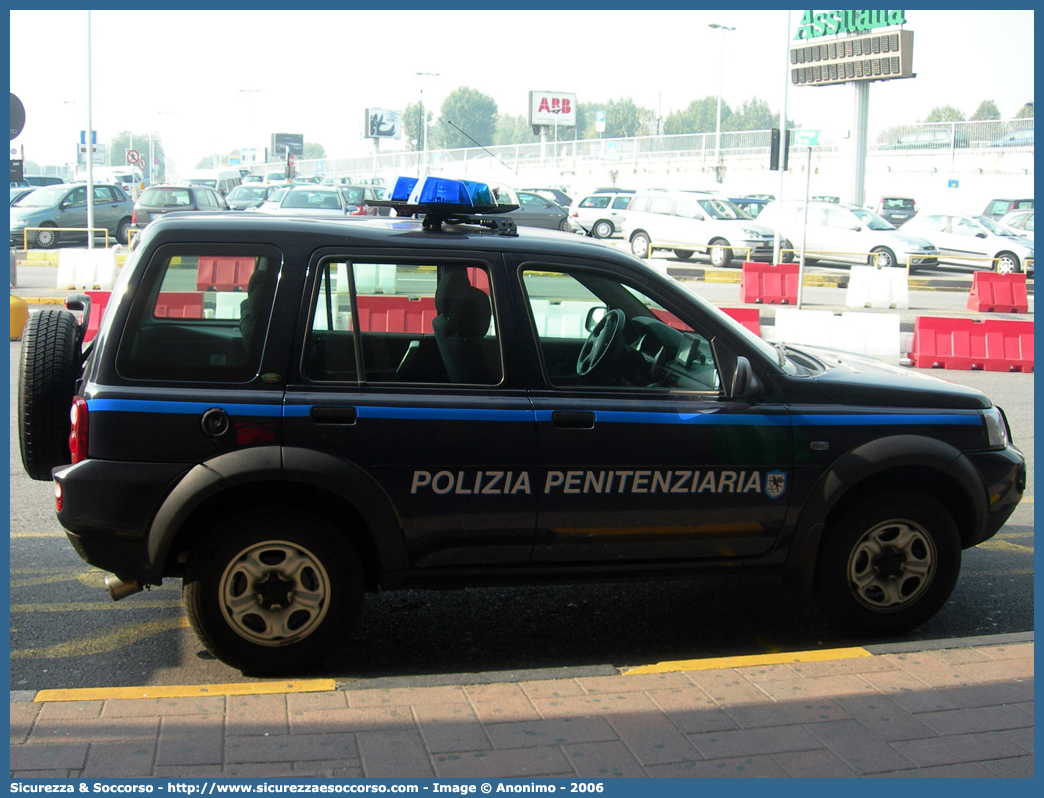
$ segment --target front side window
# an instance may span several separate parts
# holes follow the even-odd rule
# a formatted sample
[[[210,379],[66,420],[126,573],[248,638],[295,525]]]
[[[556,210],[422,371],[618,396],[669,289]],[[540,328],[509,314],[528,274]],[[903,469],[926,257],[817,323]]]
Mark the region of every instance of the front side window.
[[[721,384],[708,336],[692,328],[639,288],[625,283],[613,276],[584,271],[566,272],[557,269],[533,267],[523,271],[522,278],[546,379],[551,386],[563,388],[634,388],[658,392],[681,390],[717,393]]]
[[[501,349],[493,312],[488,269],[484,264],[469,262],[429,264],[357,262],[333,259],[320,265],[302,364],[303,376],[314,382],[493,385],[502,380]]]
[[[590,208],[603,209],[608,207],[610,199],[609,195],[597,195],[595,196],[585,198],[578,206],[582,208]]]
[[[257,374],[274,296],[280,260],[274,252],[219,253],[200,251],[171,254],[158,253],[134,304],[117,357],[117,369],[127,379],[167,381],[247,382]]]

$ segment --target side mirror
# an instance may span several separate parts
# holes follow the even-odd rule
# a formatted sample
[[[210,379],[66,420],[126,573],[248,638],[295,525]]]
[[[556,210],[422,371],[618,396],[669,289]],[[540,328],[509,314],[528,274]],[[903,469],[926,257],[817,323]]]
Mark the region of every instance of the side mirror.
[[[590,309],[586,316],[584,325],[585,329],[588,333],[593,332],[594,330],[606,315],[606,308],[599,306]]]
[[[982,232],[978,232],[977,234],[976,232],[976,238],[982,239],[986,239],[988,237],[986,233]]]
[[[737,358],[730,394],[731,399],[741,399],[753,396],[761,391],[761,384],[757,377],[754,373],[749,361],[745,356],[741,356]]]
[[[754,372],[749,360],[746,356],[736,354],[721,338],[716,336],[710,342],[712,351],[719,370],[726,398],[733,400],[739,400],[751,398],[763,392],[763,385]]]

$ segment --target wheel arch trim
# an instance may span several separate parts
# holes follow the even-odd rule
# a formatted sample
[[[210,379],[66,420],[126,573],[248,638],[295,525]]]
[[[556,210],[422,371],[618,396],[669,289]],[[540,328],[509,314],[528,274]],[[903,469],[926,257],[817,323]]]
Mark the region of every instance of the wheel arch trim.
[[[978,529],[985,524],[988,510],[986,493],[976,467],[960,450],[943,441],[916,435],[896,435],[871,441],[846,453],[823,473],[811,490],[797,521],[785,564],[785,576],[790,583],[805,591],[810,590],[813,584],[822,535],[826,527],[826,517],[852,492],[876,477],[898,469],[919,468],[935,471],[958,485],[972,510],[971,528]]]

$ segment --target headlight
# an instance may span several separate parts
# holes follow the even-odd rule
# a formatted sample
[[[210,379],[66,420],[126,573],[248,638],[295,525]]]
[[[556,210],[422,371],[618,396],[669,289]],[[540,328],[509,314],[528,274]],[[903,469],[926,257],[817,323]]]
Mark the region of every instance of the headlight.
[[[1011,442],[1010,434],[1006,420],[1003,413],[1000,408],[994,407],[987,410],[981,411],[986,428],[988,437],[988,446],[992,448],[1002,448]]]

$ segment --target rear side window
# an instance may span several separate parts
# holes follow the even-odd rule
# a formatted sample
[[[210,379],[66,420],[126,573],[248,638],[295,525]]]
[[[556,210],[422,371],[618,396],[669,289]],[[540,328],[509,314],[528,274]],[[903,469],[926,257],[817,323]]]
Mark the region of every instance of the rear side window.
[[[117,369],[124,378],[155,381],[247,382],[257,374],[274,297],[280,260],[275,252],[198,252],[158,253],[135,300],[117,356]]]
[[[582,208],[590,208],[603,209],[608,207],[611,197],[607,195],[599,195],[585,198],[578,206]]]
[[[502,373],[500,344],[493,312],[488,271],[484,264],[465,262],[435,264],[373,263],[330,260],[323,263],[319,271],[302,362],[302,374],[312,382],[388,383],[412,384],[435,383],[494,385],[501,382]]]

